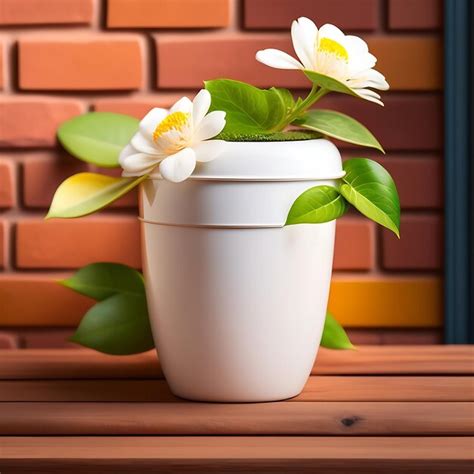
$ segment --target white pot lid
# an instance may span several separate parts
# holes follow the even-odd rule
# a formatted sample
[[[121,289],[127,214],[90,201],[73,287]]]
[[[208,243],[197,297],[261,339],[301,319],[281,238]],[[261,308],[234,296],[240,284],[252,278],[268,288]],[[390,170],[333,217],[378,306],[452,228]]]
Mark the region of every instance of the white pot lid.
[[[226,147],[222,154],[212,161],[198,164],[190,179],[236,181],[242,180],[269,181],[284,181],[305,180],[336,179],[341,177],[345,174],[343,170],[341,156],[336,146],[331,142],[325,139],[310,139],[312,140],[269,142],[228,142]]]

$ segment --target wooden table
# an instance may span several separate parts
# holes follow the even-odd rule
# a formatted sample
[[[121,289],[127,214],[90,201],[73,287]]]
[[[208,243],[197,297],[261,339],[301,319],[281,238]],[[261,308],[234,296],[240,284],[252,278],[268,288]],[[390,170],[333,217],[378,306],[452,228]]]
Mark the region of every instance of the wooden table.
[[[125,357],[112,357],[84,350],[38,350],[0,351],[0,473],[4,474],[25,472],[44,473],[235,472],[309,472],[352,473],[423,472],[470,473],[474,472],[474,384],[474,353],[471,346],[376,347],[360,347],[357,352],[321,351],[303,394],[286,402],[251,404],[221,404],[193,403],[178,399],[170,393],[154,353]]]

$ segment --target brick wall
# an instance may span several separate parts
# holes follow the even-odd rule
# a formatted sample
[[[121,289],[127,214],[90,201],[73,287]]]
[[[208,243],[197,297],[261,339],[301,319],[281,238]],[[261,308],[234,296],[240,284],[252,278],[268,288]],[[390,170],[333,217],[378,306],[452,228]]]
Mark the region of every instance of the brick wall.
[[[141,117],[151,106],[169,106],[179,95],[195,93],[204,80],[224,76],[248,81],[260,86],[281,85],[297,90],[308,85],[300,74],[266,68],[253,60],[256,50],[269,46],[290,50],[288,28],[292,19],[305,14],[319,23],[330,22],[364,37],[379,60],[379,67],[393,88],[384,95],[385,109],[347,97],[329,96],[325,104],[355,116],[369,126],[388,151],[385,157],[343,147],[344,156],[376,156],[393,174],[399,186],[403,211],[401,241],[354,213],[338,221],[334,279],[331,292],[330,308],[350,330],[356,343],[439,343],[442,330],[442,72],[441,3],[436,0],[0,0],[0,83],[2,88],[0,106],[0,291],[0,347],[61,347],[90,302],[56,284],[55,280],[70,274],[73,269],[94,261],[116,261],[139,267],[139,228],[136,218],[136,196],[128,196],[102,214],[75,221],[42,221],[56,186],[67,176],[89,167],[71,158],[56,145],[55,130],[62,121],[88,110],[123,112]]]

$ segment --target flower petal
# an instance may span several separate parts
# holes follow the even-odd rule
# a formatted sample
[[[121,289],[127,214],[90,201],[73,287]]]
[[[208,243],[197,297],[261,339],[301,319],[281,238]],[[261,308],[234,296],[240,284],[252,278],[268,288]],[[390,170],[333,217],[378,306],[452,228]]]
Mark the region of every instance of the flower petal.
[[[188,147],[175,154],[169,156],[161,162],[159,170],[162,177],[168,181],[177,182],[182,182],[190,176],[194,170],[196,165],[196,156],[194,150]]]
[[[376,103],[382,106],[384,106],[383,102],[380,99],[380,95],[369,89],[353,89],[356,94],[363,99]]]
[[[154,155],[159,153],[152,141],[140,132],[137,132],[132,138],[130,143],[137,151],[149,154]]]
[[[144,153],[136,153],[122,158],[120,163],[123,169],[122,176],[126,177],[133,176],[141,176],[145,174],[149,174],[153,169],[159,163],[161,159],[155,156],[151,156]]]
[[[293,21],[291,28],[291,35],[294,49],[303,66],[307,69],[313,69],[314,65],[315,49],[318,30],[314,22],[309,19],[301,16],[298,20]]]
[[[368,69],[370,70],[365,71],[350,79],[348,82],[349,87],[354,88],[361,88],[372,87],[379,90],[389,90],[389,85],[384,76],[379,72],[373,69]]]
[[[331,24],[325,24],[319,29],[318,36],[318,46],[321,39],[323,38],[327,38],[331,39],[335,41],[341,45],[344,45],[345,41],[345,35],[340,29],[335,26]]]
[[[195,97],[193,101],[193,123],[194,127],[197,127],[204,117],[208,111],[210,107],[211,103],[211,96],[208,90],[202,89]]]
[[[140,122],[139,128],[141,133],[146,136],[152,137],[153,133],[157,126],[168,114],[168,110],[161,108],[154,108],[150,110]]]
[[[256,53],[256,60],[266,65],[274,68],[283,69],[304,69],[304,65],[286,53],[282,51],[274,49],[264,49],[266,50],[261,50]]]
[[[227,145],[227,142],[223,140],[209,140],[200,143],[193,147],[196,155],[196,160],[199,162],[206,162],[214,160],[216,158],[223,152]]]
[[[226,113],[222,111],[213,111],[205,116],[201,122],[198,127],[194,132],[194,143],[198,143],[201,141],[209,139],[214,137],[220,133],[224,128],[226,123],[225,118]]]
[[[183,97],[177,101],[170,109],[169,114],[179,111],[186,113],[191,113],[193,108],[192,103],[188,97]]]

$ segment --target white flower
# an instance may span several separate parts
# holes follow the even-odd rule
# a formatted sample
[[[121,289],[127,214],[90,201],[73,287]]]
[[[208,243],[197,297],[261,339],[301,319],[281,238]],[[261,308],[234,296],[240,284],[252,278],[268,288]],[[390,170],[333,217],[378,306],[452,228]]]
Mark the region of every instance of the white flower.
[[[210,92],[201,89],[192,102],[185,96],[173,105],[170,110],[158,108],[153,109],[140,121],[139,130],[120,154],[119,161],[123,169],[122,176],[128,177],[149,174],[153,176],[159,174],[155,169],[159,164],[159,173],[164,179],[175,182],[180,182],[188,178],[194,170],[197,162],[211,161],[219,155],[226,142],[222,140],[209,140],[220,133],[225,125],[225,112],[215,110],[207,115],[211,102]]]
[[[382,74],[373,69],[376,63],[376,58],[369,52],[367,44],[360,37],[347,35],[333,25],[325,24],[318,30],[314,22],[307,18],[302,17],[292,22],[291,33],[293,46],[299,61],[281,50],[269,49],[258,51],[255,57],[258,61],[271,67],[282,69],[299,69],[311,71],[334,78],[352,89],[355,94],[367,100],[383,105],[380,99],[380,95],[367,88],[370,87],[381,90],[386,90],[390,87]]]

